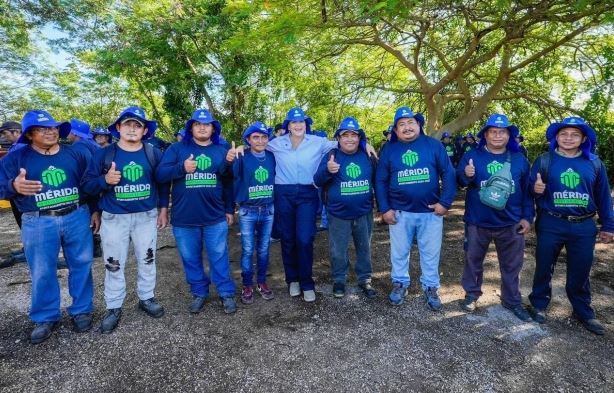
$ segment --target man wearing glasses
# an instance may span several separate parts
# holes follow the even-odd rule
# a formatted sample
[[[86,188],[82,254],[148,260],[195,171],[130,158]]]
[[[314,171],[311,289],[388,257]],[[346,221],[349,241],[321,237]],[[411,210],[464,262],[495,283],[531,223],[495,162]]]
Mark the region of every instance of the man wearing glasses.
[[[38,344],[49,338],[60,320],[60,286],[56,275],[58,255],[61,245],[69,270],[68,285],[72,303],[67,310],[72,319],[74,330],[78,332],[88,331],[92,327],[93,287],[91,270],[92,260],[92,238],[90,234],[90,223],[96,228],[99,224],[94,215],[91,223],[88,207],[81,203],[84,195],[78,187],[88,162],[83,154],[59,143],[59,138],[64,138],[70,133],[70,122],[56,122],[48,112],[36,110],[25,113],[22,123],[23,133],[16,142],[27,145],[4,158],[0,165],[0,197],[13,199],[22,216],[22,240],[32,279],[32,292],[30,317],[36,325],[31,334],[31,343]]]

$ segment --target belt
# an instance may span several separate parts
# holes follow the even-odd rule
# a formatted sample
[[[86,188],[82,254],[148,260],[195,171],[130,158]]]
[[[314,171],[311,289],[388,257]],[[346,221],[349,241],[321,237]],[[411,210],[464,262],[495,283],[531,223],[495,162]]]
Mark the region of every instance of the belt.
[[[583,215],[577,216],[560,214],[555,212],[549,211],[545,211],[546,213],[547,214],[552,216],[558,218],[569,221],[570,222],[581,222],[594,216],[595,216],[596,212],[591,213]]]
[[[75,204],[70,205],[63,208],[57,209],[43,210],[39,211],[39,216],[63,216],[68,214],[78,209],[79,207],[79,203],[75,203]]]
[[[243,204],[245,205],[240,205],[240,208],[249,209],[247,210],[261,211],[270,209],[272,206],[272,204],[262,205],[251,205]]]

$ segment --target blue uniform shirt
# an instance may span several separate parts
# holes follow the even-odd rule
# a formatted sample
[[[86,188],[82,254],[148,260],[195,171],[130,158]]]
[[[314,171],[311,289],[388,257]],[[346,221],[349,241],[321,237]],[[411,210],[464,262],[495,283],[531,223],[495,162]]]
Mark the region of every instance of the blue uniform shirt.
[[[580,216],[597,212],[602,225],[601,230],[607,232],[614,232],[614,214],[612,208],[612,199],[605,166],[602,163],[598,172],[591,161],[582,156],[574,157],[565,157],[555,152],[551,158],[550,166],[548,170],[548,179],[541,179],[546,184],[545,193],[536,196],[536,203],[540,209],[570,216]],[[531,169],[530,187],[532,191],[540,166],[540,161],[536,160]]]
[[[172,144],[165,152],[161,162],[158,166],[156,176],[159,182],[172,182],[172,199],[171,224],[175,226],[200,226],[216,224],[225,220],[225,213],[234,214],[234,207],[232,199],[232,183],[230,169],[226,164],[225,158],[227,151],[222,145],[211,144],[207,146],[200,146],[191,139]],[[192,154],[197,163],[197,170],[191,174],[185,173],[184,162]],[[225,191],[223,187],[229,187]]]
[[[268,205],[273,203],[273,194],[275,175],[275,159],[273,153],[264,150],[262,157],[255,156],[252,151],[248,149],[243,156],[239,156],[232,164],[234,187],[235,202],[241,205],[245,204],[253,206],[261,206]]]
[[[432,212],[428,205],[439,203],[446,208],[451,207],[456,191],[456,184],[454,168],[442,144],[437,140],[425,135],[421,135],[412,142],[405,143],[398,141],[386,143],[381,152],[376,172],[376,180],[375,189],[380,212],[384,213],[391,209],[419,213]],[[441,191],[439,183],[440,177],[442,182]]]
[[[367,153],[360,149],[353,154],[347,154],[338,149],[333,149],[335,160],[340,166],[339,172],[333,175],[328,171],[327,166],[329,159],[329,154],[325,155],[322,159],[314,178],[314,183],[319,187],[324,187],[326,191],[326,209],[329,214],[340,219],[352,220],[371,212],[373,208],[373,185],[375,174],[374,166]]]
[[[79,186],[89,159],[80,151],[76,150],[69,146],[61,145],[58,153],[51,155],[40,154],[28,145],[7,155],[0,163],[0,193],[2,198],[13,198],[20,212],[28,212],[62,208],[85,199]],[[26,172],[26,180],[40,180],[43,186],[42,191],[33,196],[25,196],[17,193],[13,187],[13,180],[20,174],[20,168],[24,168]]]
[[[85,192],[92,196],[102,193],[98,206],[101,210],[115,214],[125,214],[143,212],[158,207],[168,207],[169,201],[169,183],[159,184],[155,181],[154,170],[147,159],[144,148],[133,152],[125,151],[118,145],[111,145],[96,151],[87,170],[83,185]],[[104,171],[105,157],[108,150],[116,148],[116,152],[113,160],[116,165],[116,170],[122,174],[119,184],[113,186],[106,183]],[[153,148],[157,163],[161,161],[162,154],[159,149]]]
[[[313,176],[317,169],[321,159],[328,151],[337,146],[337,141],[329,141],[326,139],[318,136],[305,134],[303,141],[299,144],[296,150],[292,149],[292,145],[290,139],[290,133],[269,141],[267,145],[267,150],[274,153],[276,161],[276,169],[275,184],[281,184],[285,185],[294,184],[308,185],[313,184]]]
[[[499,170],[507,160],[507,153],[495,154],[489,152],[483,147],[468,152],[463,156],[456,170],[458,182],[461,186],[468,187],[466,194],[464,219],[466,223],[489,228],[498,228],[517,224],[522,218],[532,223],[534,216],[533,198],[529,191],[529,164],[525,157],[519,152],[511,153],[511,169],[513,184],[513,189],[504,210],[497,210],[485,205],[480,201],[479,190],[495,172]],[[476,173],[474,177],[468,179],[465,175],[465,168],[472,158]]]

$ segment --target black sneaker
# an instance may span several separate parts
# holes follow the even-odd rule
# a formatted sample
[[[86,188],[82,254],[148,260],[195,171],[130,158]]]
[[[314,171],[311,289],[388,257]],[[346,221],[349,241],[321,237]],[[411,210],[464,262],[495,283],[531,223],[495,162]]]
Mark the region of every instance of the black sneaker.
[[[152,298],[145,300],[139,300],[138,308],[144,311],[150,316],[154,318],[159,318],[163,316],[165,312],[163,307],[158,303],[156,299],[152,297]]]
[[[461,307],[464,311],[469,312],[469,313],[474,312],[477,307],[477,297],[467,294],[466,294],[464,299],[461,303]]]
[[[78,314],[72,317],[73,329],[76,333],[81,333],[89,331],[92,327],[92,315],[89,313],[82,314]]]
[[[545,310],[536,308],[531,305],[527,306],[527,310],[532,319],[536,322],[540,324],[542,324],[546,322],[546,314]]]
[[[596,318],[586,320],[582,319],[576,314],[574,312],[573,317],[576,319],[589,331],[592,333],[600,336],[605,334],[605,329],[604,327],[599,320],[595,319]]]
[[[336,298],[343,298],[345,294],[345,285],[344,283],[336,282],[333,285],[333,296]]]
[[[372,287],[371,283],[367,282],[363,283],[360,283],[358,286],[363,292],[365,296],[369,299],[373,299],[377,297],[377,291]]]
[[[527,322],[531,320],[531,317],[525,308],[522,304],[514,305],[513,306],[502,302],[503,307],[511,311],[518,318],[524,322]]]
[[[53,322],[49,322],[37,323],[31,333],[31,344],[38,344],[43,342],[49,338],[59,322],[55,321]]]
[[[122,312],[121,308],[117,308],[113,309],[108,309],[103,318],[101,322],[100,332],[104,334],[108,334],[114,331],[118,325],[121,318]]]
[[[206,299],[206,297],[203,297],[194,295],[191,303],[189,308],[189,312],[193,314],[196,314],[201,312],[204,307]]]

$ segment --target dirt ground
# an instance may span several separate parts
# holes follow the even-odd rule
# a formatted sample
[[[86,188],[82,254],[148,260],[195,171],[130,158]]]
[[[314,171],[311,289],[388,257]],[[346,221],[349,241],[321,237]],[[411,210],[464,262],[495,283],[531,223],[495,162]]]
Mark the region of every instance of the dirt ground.
[[[157,298],[165,307],[167,315],[155,321],[136,309],[134,262],[127,268],[128,293],[120,326],[112,335],[103,335],[95,330],[82,334],[74,333],[65,313],[60,329],[46,342],[35,347],[27,341],[32,327],[28,317],[30,278],[24,263],[0,270],[0,392],[38,391],[95,392],[135,391],[140,392],[175,391],[322,391],[513,392],[537,391],[580,392],[614,392],[614,249],[598,244],[592,278],[593,302],[598,318],[606,324],[606,336],[595,337],[570,318],[571,310],[564,291],[565,263],[558,264],[553,282],[554,296],[547,324],[523,323],[499,305],[499,273],[494,247],[487,256],[484,287],[478,310],[472,316],[461,311],[458,304],[464,295],[459,283],[463,264],[462,237],[462,202],[459,198],[446,221],[441,266],[443,312],[427,311],[419,287],[416,249],[412,254],[410,295],[404,305],[393,308],[386,299],[390,288],[388,227],[376,225],[373,240],[374,285],[380,294],[376,300],[368,300],[355,288],[355,278],[351,275],[349,293],[344,299],[334,299],[331,293],[326,232],[317,233],[314,269],[318,299],[312,305],[287,295],[278,243],[272,245],[269,283],[275,292],[275,299],[267,302],[258,297],[251,306],[240,305],[236,315],[225,315],[214,291],[202,314],[190,315],[186,309],[191,299],[170,229],[160,231],[157,257],[158,271]],[[0,212],[0,255],[20,246],[18,231],[9,210]],[[96,325],[104,312],[103,287],[104,266],[101,257],[94,262]],[[520,284],[526,301],[534,268],[534,234],[527,238],[526,258]],[[230,231],[230,252],[234,281],[240,285],[240,241],[236,224]],[[66,288],[67,270],[57,272],[63,284],[63,307],[70,301]]]

